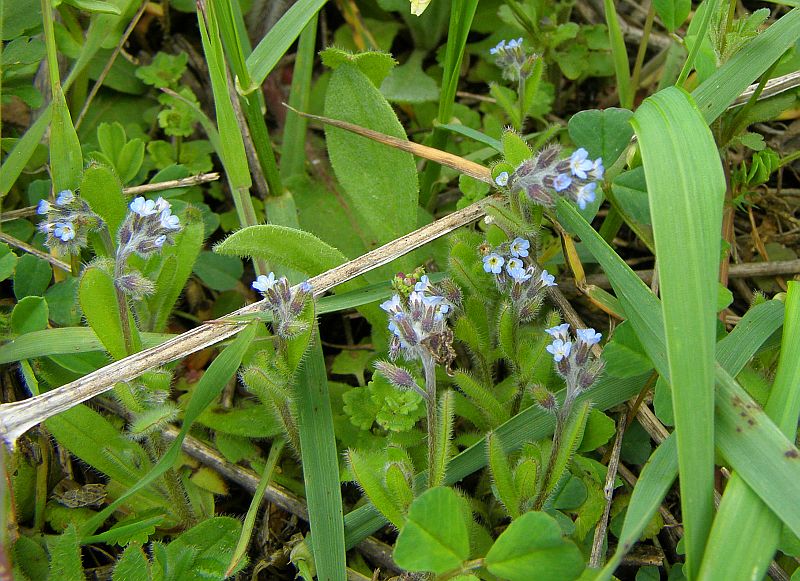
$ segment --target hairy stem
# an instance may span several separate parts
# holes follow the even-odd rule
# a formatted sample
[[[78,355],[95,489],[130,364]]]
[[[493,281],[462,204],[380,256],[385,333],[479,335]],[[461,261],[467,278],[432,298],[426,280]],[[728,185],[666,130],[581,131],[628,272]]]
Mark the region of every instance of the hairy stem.
[[[434,467],[437,454],[437,446],[440,445],[436,436],[438,407],[437,409],[436,388],[435,364],[431,356],[427,353],[422,356],[422,360],[425,376],[426,401],[427,419],[428,449],[428,489],[437,485]]]

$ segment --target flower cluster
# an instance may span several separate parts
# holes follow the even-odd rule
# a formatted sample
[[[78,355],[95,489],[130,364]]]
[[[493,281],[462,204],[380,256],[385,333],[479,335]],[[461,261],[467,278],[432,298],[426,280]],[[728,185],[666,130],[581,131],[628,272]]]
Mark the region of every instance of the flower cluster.
[[[430,358],[443,365],[449,365],[455,357],[452,347],[453,334],[447,325],[447,319],[453,309],[453,304],[439,293],[438,289],[429,281],[427,275],[423,275],[405,300],[399,293],[379,306],[389,315],[389,329],[392,333],[389,353],[393,361],[401,352],[406,360]]]
[[[161,197],[154,201],[137,196],[129,205],[129,212],[119,229],[117,249],[115,259],[115,285],[124,293],[134,298],[139,298],[151,294],[154,290],[153,282],[134,269],[128,267],[128,259],[135,254],[145,258],[160,250],[166,243],[173,244],[175,235],[181,230],[180,219],[172,213],[171,204]]]
[[[165,243],[173,244],[173,236],[181,230],[180,219],[172,213],[171,204],[161,197],[154,201],[137,196],[129,205],[130,211],[120,228],[117,258],[127,259],[132,253],[146,258],[162,248]]]
[[[549,207],[555,206],[555,195],[565,196],[572,200],[583,210],[596,199],[597,180],[603,180],[604,168],[601,158],[589,159],[587,151],[583,148],[576,149],[568,159],[560,159],[560,146],[550,146],[518,166],[510,176],[505,170],[495,177],[495,183],[501,187],[509,187],[512,192],[523,191],[531,201]]]
[[[512,81],[519,81],[525,79],[530,76],[535,62],[538,57],[535,55],[527,56],[522,46],[523,38],[509,40],[508,42],[502,40],[494,47],[489,50],[490,54],[496,57],[495,63],[503,70],[503,76]]]
[[[483,257],[483,268],[485,272],[493,275],[496,283],[501,292],[508,292],[513,304],[517,307],[520,319],[524,321],[531,321],[537,313],[543,299],[542,292],[546,287],[556,286],[555,277],[546,270],[540,269],[529,260],[530,242],[526,239],[518,237],[508,243],[505,243],[487,252]]]
[[[544,330],[553,339],[552,343],[545,348],[553,357],[557,372],[565,379],[567,390],[564,404],[565,408],[581,393],[590,389],[601,373],[603,368],[603,361],[595,358],[591,353],[592,346],[600,342],[602,335],[591,328],[577,329],[573,338],[569,332],[569,324],[565,323]]]
[[[252,284],[253,288],[257,290],[263,295],[268,308],[273,316],[273,330],[280,337],[284,339],[290,339],[302,333],[308,329],[308,324],[299,318],[305,307],[307,299],[313,295],[310,282],[305,281],[291,288],[287,277],[276,278],[274,273],[270,271],[269,275],[259,275]]]
[[[91,209],[89,205],[71,190],[63,190],[57,194],[55,202],[51,203],[47,200],[41,200],[37,207],[37,213],[46,217],[38,226],[39,230],[47,235],[46,245],[62,255],[71,254],[76,254],[87,245],[87,234],[91,231],[100,229],[104,223]]]

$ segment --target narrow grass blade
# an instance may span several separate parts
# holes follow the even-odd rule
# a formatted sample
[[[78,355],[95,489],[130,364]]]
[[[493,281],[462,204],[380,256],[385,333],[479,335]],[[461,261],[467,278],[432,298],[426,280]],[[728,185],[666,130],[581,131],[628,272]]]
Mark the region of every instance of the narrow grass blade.
[[[717,387],[715,399],[716,405],[716,443],[732,467],[740,473],[748,484],[769,507],[794,531],[800,530],[800,504],[784,502],[786,498],[793,498],[796,494],[796,482],[800,481],[800,464],[796,459],[800,454],[746,392],[720,367],[715,372]],[[578,234],[607,273],[628,318],[631,322],[656,369],[665,379],[670,380],[670,371],[664,351],[665,347],[662,318],[658,300],[634,273],[580,215],[568,201],[560,200],[557,205],[559,220]]]
[[[679,74],[675,84],[677,87],[681,87],[687,78],[694,66],[695,61],[702,45],[702,41],[706,38],[709,26],[713,16],[718,12],[718,0],[707,0],[705,4],[701,19],[698,26],[695,41]]]
[[[618,548],[595,581],[608,581],[625,555],[640,537],[645,527],[649,523],[678,474],[676,439],[674,435],[670,435],[652,454],[641,474],[632,494],[619,540]],[[738,374],[772,334],[782,324],[784,308],[780,301],[773,300],[750,309],[731,333],[717,343],[717,360],[732,376]],[[750,539],[755,537],[745,536]]]
[[[288,102],[291,107],[297,110],[308,110],[310,99],[311,84],[314,62],[318,19],[316,14],[307,24],[300,36],[292,78],[291,89]],[[297,115],[289,115],[286,119],[283,135],[282,154],[280,172],[283,180],[293,175],[303,174],[306,158],[305,149],[307,122],[304,117]]]
[[[714,370],[716,295],[723,199],[726,183],[716,146],[708,126],[685,92],[670,87],[647,99],[636,112],[632,121],[639,140],[646,176],[658,263],[668,360],[671,378],[679,463],[682,509],[689,576],[696,576],[713,516],[714,458]]]
[[[198,5],[198,21],[205,55],[207,60],[215,106],[216,116],[220,139],[220,154],[230,186],[241,226],[255,225],[257,221],[251,198],[248,191],[252,183],[241,131],[237,123],[228,88],[225,62],[216,18],[212,4],[208,4],[204,12],[201,1]]]
[[[271,481],[275,467],[285,446],[285,441],[278,439],[272,443],[268,457],[260,480],[252,499],[243,523],[241,534],[233,555],[231,562],[226,573],[226,577],[238,568],[241,561],[245,558],[260,505],[264,499],[264,494]]]
[[[42,330],[24,334],[11,341],[0,346],[0,365],[32,358],[55,355],[74,354],[89,352],[105,351],[105,347],[91,328],[85,327],[64,327]],[[147,348],[155,346],[175,336],[170,334],[150,333],[141,333],[143,347]]]
[[[736,471],[726,487],[710,537],[700,573],[700,579],[731,578],[739,571],[749,571],[754,579],[763,577],[780,539],[781,523],[778,517],[764,504]],[[787,437],[794,439],[800,407],[800,366],[796,365],[800,358],[800,283],[793,281],[789,284],[779,366],[765,410]],[[742,535],[738,525],[742,522],[748,522],[748,535]],[[758,543],[750,542],[754,538],[760,539]]]
[[[794,8],[748,43],[704,82],[693,91],[692,95],[707,123],[711,123],[756,79],[760,76],[795,43],[800,34],[800,8]]]
[[[299,372],[297,392],[298,427],[300,434],[302,461],[311,532],[314,537],[313,549],[318,579],[322,581],[338,581],[346,578],[345,563],[345,545],[343,512],[332,410],[328,392],[327,375],[318,332]]]
[[[80,532],[81,537],[91,536],[102,523],[124,502],[134,494],[146,487],[174,466],[180,455],[182,443],[193,423],[202,412],[219,394],[238,369],[245,353],[253,339],[256,329],[255,325],[250,325],[227,347],[216,357],[195,387],[192,397],[184,414],[181,431],[165,454],[145,477],[132,486],[122,495],[82,525]]]
[[[242,89],[246,93],[259,89],[268,75],[290,47],[310,20],[315,16],[326,2],[326,0],[298,0],[264,37],[259,43],[247,59],[246,64],[252,80],[251,85]]]
[[[608,29],[616,78],[616,84],[619,100],[621,106],[628,109],[632,108],[633,102],[633,89],[631,82],[629,63],[629,58],[613,0],[604,0],[604,6],[605,18]]]

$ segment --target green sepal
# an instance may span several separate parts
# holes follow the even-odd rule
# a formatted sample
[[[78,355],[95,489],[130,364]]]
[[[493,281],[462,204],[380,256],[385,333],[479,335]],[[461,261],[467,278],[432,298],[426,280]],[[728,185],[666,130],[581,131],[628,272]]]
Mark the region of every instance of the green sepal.
[[[440,396],[438,404],[438,423],[436,427],[436,433],[435,437],[436,447],[433,466],[429,467],[429,482],[431,488],[440,485],[444,480],[448,464],[452,455],[452,443],[451,443],[455,413],[454,406],[454,396],[452,391],[447,390]]]
[[[357,483],[378,511],[393,525],[399,530],[405,522],[405,516],[397,498],[390,494],[384,486],[379,477],[381,460],[376,453],[360,452],[353,450],[348,450],[345,455],[348,466]]]
[[[496,495],[512,519],[520,517],[520,498],[516,488],[514,479],[508,458],[499,437],[494,431],[487,435],[487,445],[488,461],[493,481],[493,489]]]
[[[522,163],[533,156],[533,153],[526,143],[516,131],[507,130],[502,135],[501,140],[503,147],[503,152],[506,162],[514,168],[518,167]]]

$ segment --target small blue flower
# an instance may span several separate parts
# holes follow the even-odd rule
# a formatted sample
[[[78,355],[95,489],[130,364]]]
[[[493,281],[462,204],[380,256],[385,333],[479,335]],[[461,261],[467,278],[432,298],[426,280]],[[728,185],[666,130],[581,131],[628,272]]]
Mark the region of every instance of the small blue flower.
[[[567,341],[569,337],[568,335],[569,327],[569,323],[563,323],[563,324],[546,329],[544,331],[555,339],[560,339],[563,341]]]
[[[582,179],[587,179],[587,172],[593,168],[593,162],[588,159],[588,151],[583,148],[579,148],[570,156],[569,161],[570,168],[573,175]]]
[[[505,187],[508,183],[509,179],[509,175],[507,171],[502,171],[495,179],[495,183],[500,187]]]
[[[569,356],[571,350],[572,344],[570,341],[565,341],[561,339],[555,339],[552,344],[548,345],[545,350],[552,354],[555,362],[560,362],[564,358]]]
[[[71,190],[67,189],[62,191],[58,193],[55,204],[59,206],[63,206],[67,205],[72,202],[75,198],[74,194]]]
[[[402,308],[399,294],[395,294],[391,299],[384,302],[380,304],[380,308],[389,313],[394,313],[399,312]]]
[[[51,207],[50,203],[46,199],[42,199],[37,206],[37,214],[42,215],[46,215],[50,211]]]
[[[578,340],[588,345],[593,345],[599,343],[603,335],[599,333],[592,328],[588,328],[586,329],[577,329],[576,333]]]
[[[304,293],[311,293],[313,289],[312,290],[312,286],[308,280],[304,281],[299,284],[299,290]]]
[[[494,55],[504,51],[505,49],[505,40],[501,40],[496,46],[490,49],[490,54]]]
[[[566,190],[570,186],[572,182],[572,178],[566,174],[562,173],[556,176],[553,180],[553,187],[555,191],[560,192]]]
[[[170,209],[166,208],[161,212],[160,217],[160,222],[162,227],[169,230],[175,230],[180,229],[180,221],[178,217],[172,214]]]
[[[161,248],[166,241],[166,235],[160,235],[154,239],[153,244],[157,247]]]
[[[600,158],[595,159],[593,163],[592,168],[589,174],[592,179],[598,180],[602,180],[604,176],[604,168],[601,156]]]
[[[272,289],[276,282],[275,276],[274,272],[270,272],[269,275],[259,275],[256,280],[252,284],[253,288],[259,291],[263,294],[267,292]]]
[[[515,40],[513,39],[509,41],[506,47],[508,49],[513,49],[521,47],[521,46],[523,42],[523,38],[520,38]]]
[[[515,283],[521,284],[529,280],[532,276],[530,269],[526,269],[519,267],[521,268],[508,269],[508,273],[512,278]]]
[[[55,237],[59,239],[63,242],[67,242],[75,238],[75,230],[73,224],[70,222],[59,222],[54,225],[53,233]]]
[[[491,253],[483,258],[483,266],[484,270],[488,273],[499,274],[502,270],[502,268],[505,262],[504,258],[496,253]]]
[[[414,290],[418,292],[425,292],[429,289],[430,285],[429,278],[427,275],[422,275],[419,280],[414,286]]]
[[[596,197],[596,193],[595,191],[597,186],[596,182],[589,182],[579,188],[576,194],[576,201],[581,210],[585,209],[588,204],[594,201]]]
[[[540,280],[544,285],[548,287],[557,286],[554,275],[550,274],[547,270],[543,270],[540,276]]]
[[[529,254],[530,242],[523,238],[517,237],[511,242],[510,247],[510,251],[513,257],[527,257]]]
[[[147,200],[141,196],[134,199],[129,206],[130,210],[134,213],[142,217],[150,216],[156,213],[156,203],[152,200]]]
[[[510,275],[512,271],[519,270],[523,270],[524,268],[523,262],[517,258],[509,258],[506,263],[506,270]]]

